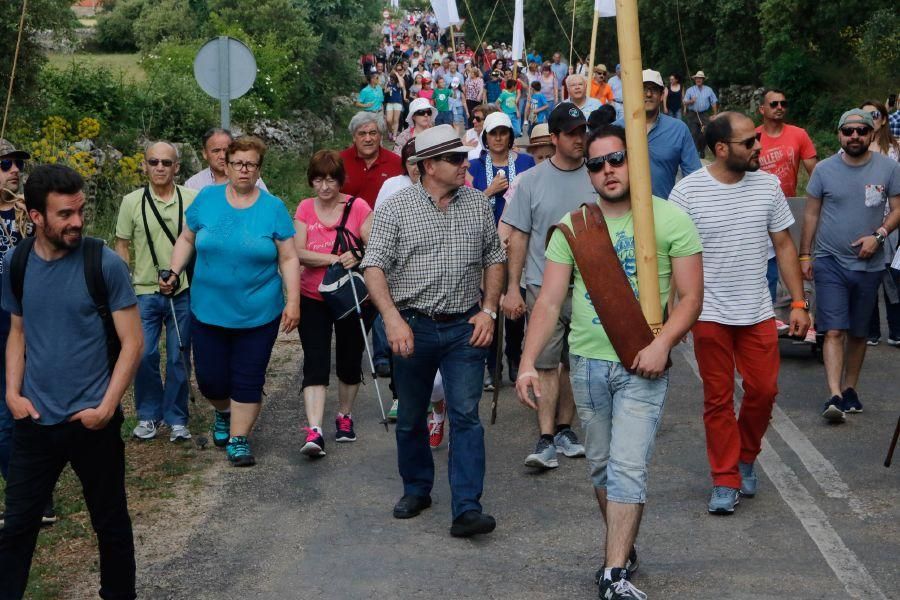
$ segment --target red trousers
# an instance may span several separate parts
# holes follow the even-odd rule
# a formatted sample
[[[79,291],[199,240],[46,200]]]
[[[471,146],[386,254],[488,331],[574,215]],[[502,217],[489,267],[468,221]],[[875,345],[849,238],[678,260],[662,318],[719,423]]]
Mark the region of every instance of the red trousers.
[[[761,449],[761,441],[767,429],[778,388],[777,383],[780,359],[776,329],[773,318],[757,324],[748,326],[732,326],[699,320],[692,329],[696,359],[703,382],[704,398],[704,418],[708,458],[714,485],[740,488],[741,483],[738,462],[753,463]],[[734,398],[735,366],[743,381],[743,396],[739,416],[735,415]]]

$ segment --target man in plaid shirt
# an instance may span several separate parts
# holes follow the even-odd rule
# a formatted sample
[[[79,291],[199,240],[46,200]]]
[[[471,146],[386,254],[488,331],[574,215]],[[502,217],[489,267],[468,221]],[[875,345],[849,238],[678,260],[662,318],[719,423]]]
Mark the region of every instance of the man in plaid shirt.
[[[441,368],[449,416],[451,447],[448,471],[452,496],[452,536],[464,537],[491,532],[496,527],[494,518],[482,512],[481,499],[485,469],[484,431],[477,411],[482,392],[482,370],[488,347],[492,341],[506,258],[499,241],[490,206],[482,192],[464,186],[468,148],[463,146],[452,126],[442,124],[417,135],[413,162],[418,163],[422,181],[391,196],[378,210],[362,267],[371,297],[384,319],[388,341],[394,354],[394,380],[399,402],[396,430],[399,470],[404,483],[404,494],[393,510],[395,518],[412,518],[431,505],[434,470],[426,420],[434,376]]]

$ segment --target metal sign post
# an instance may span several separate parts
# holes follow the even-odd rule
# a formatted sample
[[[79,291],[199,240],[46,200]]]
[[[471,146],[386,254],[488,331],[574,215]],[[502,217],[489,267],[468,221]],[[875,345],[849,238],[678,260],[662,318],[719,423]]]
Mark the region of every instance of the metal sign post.
[[[246,94],[251,88],[256,78],[257,66],[251,50],[243,43],[236,39],[225,36],[220,36],[204,44],[194,59],[194,73],[196,81],[203,91],[220,102],[220,113],[221,127],[230,129],[230,101]]]

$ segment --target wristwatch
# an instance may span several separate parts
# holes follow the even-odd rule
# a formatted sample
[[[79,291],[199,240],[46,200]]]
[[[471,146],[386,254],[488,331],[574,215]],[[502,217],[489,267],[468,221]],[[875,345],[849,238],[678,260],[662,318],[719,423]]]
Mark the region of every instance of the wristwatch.
[[[806,297],[802,300],[792,301],[790,305],[790,309],[802,309],[808,311],[810,310],[809,301]]]
[[[880,232],[876,231],[871,234],[876,240],[879,245],[883,245],[885,241],[885,236],[883,236]]]
[[[482,308],[481,312],[483,312],[489,315],[493,320],[497,320],[497,313],[486,308]]]

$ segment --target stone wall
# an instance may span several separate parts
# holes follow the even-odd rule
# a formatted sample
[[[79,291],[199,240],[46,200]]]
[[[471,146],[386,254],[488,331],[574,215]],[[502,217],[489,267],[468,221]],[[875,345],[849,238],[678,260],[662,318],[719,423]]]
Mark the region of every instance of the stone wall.
[[[732,85],[719,89],[715,90],[719,99],[720,108],[726,110],[732,110],[752,114],[756,114],[761,103],[764,88],[748,85]]]

